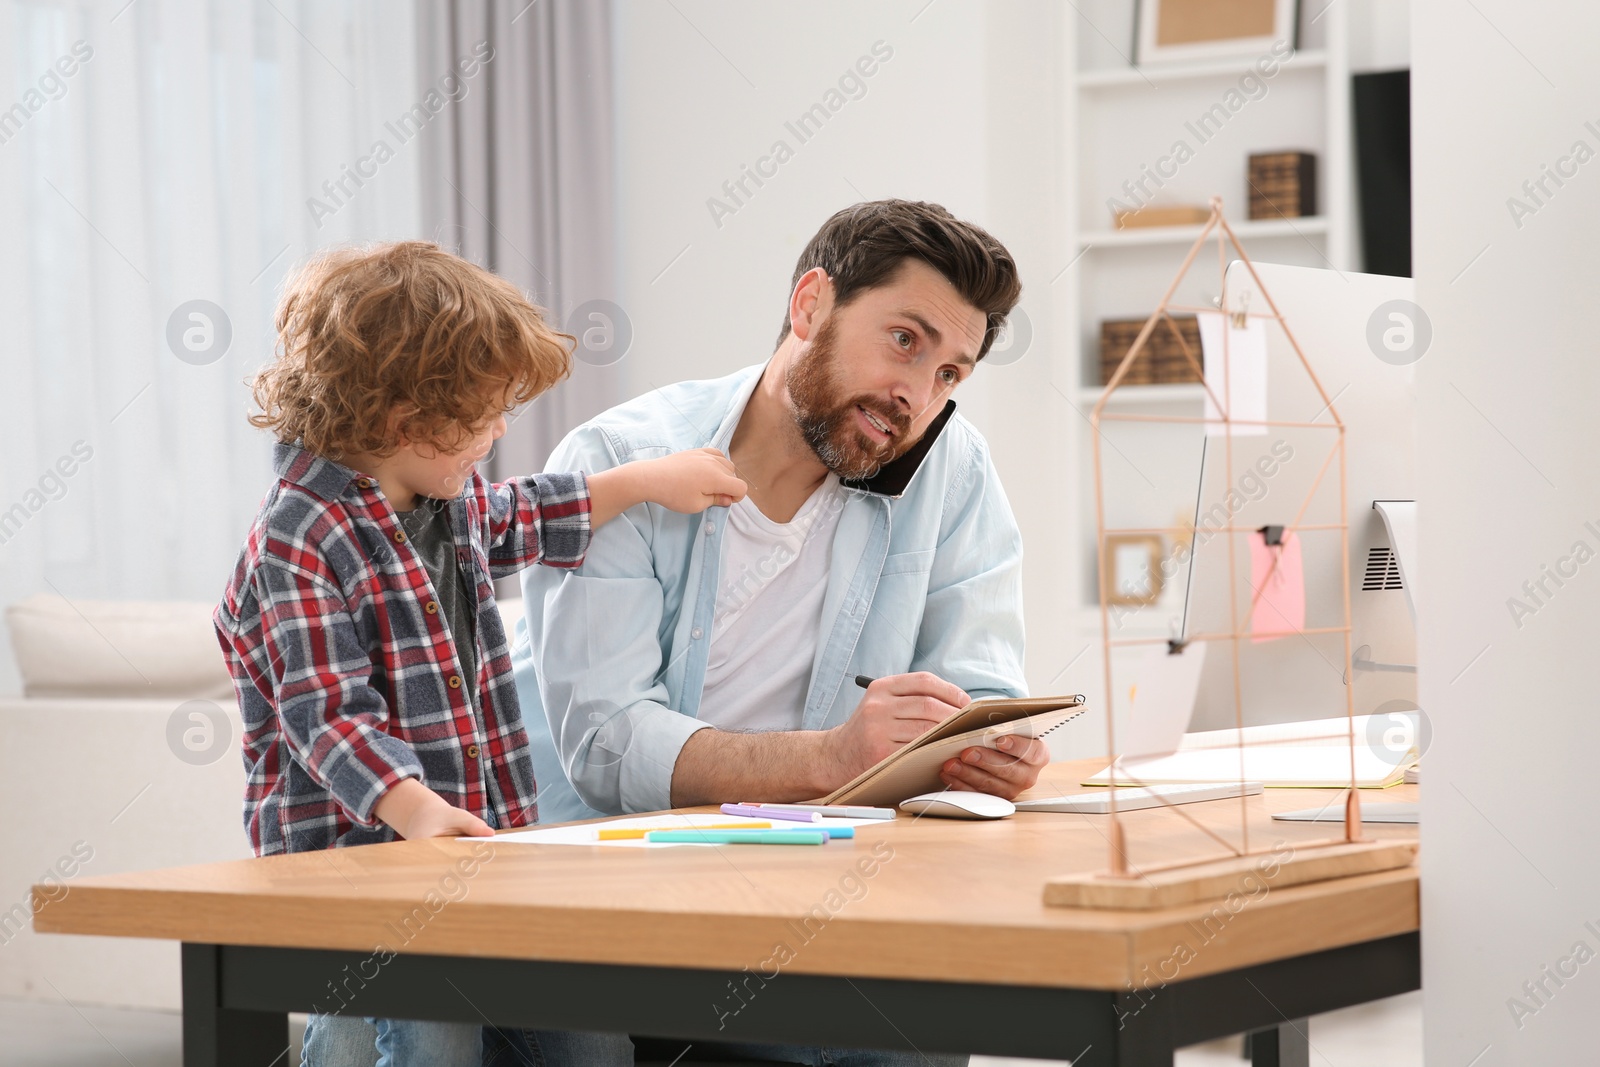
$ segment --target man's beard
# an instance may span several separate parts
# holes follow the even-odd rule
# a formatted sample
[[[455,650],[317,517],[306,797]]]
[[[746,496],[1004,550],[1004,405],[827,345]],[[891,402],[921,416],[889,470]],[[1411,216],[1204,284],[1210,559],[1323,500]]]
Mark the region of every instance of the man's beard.
[[[785,376],[796,425],[807,444],[830,471],[846,481],[872,478],[886,464],[903,454],[915,443],[909,433],[913,419],[899,412],[885,408],[881,400],[865,394],[840,400],[835,372],[838,356],[834,323],[831,317],[822,323],[803,358],[791,363]],[[857,406],[869,411],[895,432],[891,439],[882,443],[868,437],[857,423]]]

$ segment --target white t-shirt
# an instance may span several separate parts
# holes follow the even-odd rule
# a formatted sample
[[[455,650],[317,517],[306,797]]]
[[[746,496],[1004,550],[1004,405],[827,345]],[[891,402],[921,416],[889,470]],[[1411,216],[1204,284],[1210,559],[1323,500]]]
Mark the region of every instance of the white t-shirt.
[[[818,644],[823,602],[827,588],[832,545],[846,494],[831,472],[789,523],[777,523],[763,515],[748,497],[732,506],[726,514],[718,592],[699,719],[720,728],[740,730],[798,730],[801,726],[809,680]]]

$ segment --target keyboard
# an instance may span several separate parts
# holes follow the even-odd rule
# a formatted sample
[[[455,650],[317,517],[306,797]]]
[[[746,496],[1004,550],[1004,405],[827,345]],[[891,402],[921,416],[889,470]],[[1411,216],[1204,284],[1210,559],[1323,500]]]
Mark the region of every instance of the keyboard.
[[[1116,787],[1117,812],[1156,807],[1164,804],[1184,804],[1258,794],[1264,789],[1260,782],[1230,783],[1166,784],[1147,787]],[[1020,811],[1108,814],[1110,810],[1109,787],[1100,787],[1091,792],[1054,797],[1045,797],[1015,801],[1015,807]]]

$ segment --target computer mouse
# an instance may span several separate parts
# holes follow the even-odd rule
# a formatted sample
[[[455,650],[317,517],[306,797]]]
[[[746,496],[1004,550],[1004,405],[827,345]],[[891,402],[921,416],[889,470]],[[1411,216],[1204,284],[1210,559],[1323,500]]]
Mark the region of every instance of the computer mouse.
[[[911,814],[963,819],[998,819],[1013,815],[1017,809],[1013,803],[1003,798],[984,793],[962,790],[946,790],[912,797],[900,803],[898,808]]]

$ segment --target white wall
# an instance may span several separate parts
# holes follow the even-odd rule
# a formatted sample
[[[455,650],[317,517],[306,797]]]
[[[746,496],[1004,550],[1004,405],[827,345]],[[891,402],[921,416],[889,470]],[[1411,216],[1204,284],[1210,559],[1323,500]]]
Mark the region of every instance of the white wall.
[[[1418,300],[1434,325],[1433,348],[1419,363],[1422,546],[1421,699],[1436,732],[1424,762],[1422,857],[1426,1062],[1438,1066],[1594,1063],[1600,993],[1600,962],[1568,962],[1556,982],[1544,976],[1582,943],[1585,960],[1600,952],[1600,867],[1593,842],[1597,811],[1596,618],[1600,616],[1600,563],[1559,563],[1582,541],[1586,560],[1600,547],[1600,472],[1595,465],[1600,368],[1594,358],[1595,249],[1600,246],[1600,162],[1590,161],[1516,225],[1507,202],[1581,140],[1591,157],[1599,148],[1600,78],[1592,50],[1600,35],[1600,10],[1587,3],[1514,4],[1504,0],[1416,0],[1413,28],[1413,127],[1415,239]],[[1577,573],[1533,600],[1521,588],[1549,565]],[[1535,610],[1513,621],[1511,597]],[[1530,997],[1522,983],[1543,980],[1546,991]]]
[[[863,4],[752,5],[716,0],[680,0],[674,5],[621,4],[616,8],[619,204],[623,300],[635,332],[627,362],[631,394],[685,378],[718,376],[770,356],[785,310],[791,272],[806,241],[832,212],[860,200],[893,197],[932,200],[992,231],[1019,260],[1033,340],[1024,357],[1006,366],[984,365],[956,396],[961,408],[988,437],[1025,538],[1030,684],[1038,691],[1072,686],[1060,673],[1077,649],[1066,647],[1066,599],[1058,554],[1051,552],[1052,530],[1067,520],[1062,485],[1068,435],[1053,436],[1049,427],[1073,415],[1048,387],[1052,374],[1071,382],[1066,355],[1058,372],[1051,334],[1050,281],[1068,261],[1057,239],[1058,39],[1053,5],[1043,2],[990,5],[950,0]],[[866,82],[865,94],[844,104],[819,133],[803,144],[784,125],[815,103],[880,40],[893,53]],[[795,155],[719,225],[706,203],[782,138]]]
[[[1348,17],[1351,72],[1357,73],[1404,69],[1410,66],[1410,0],[1351,0]],[[1302,0],[1302,19],[1314,18],[1328,0]]]

